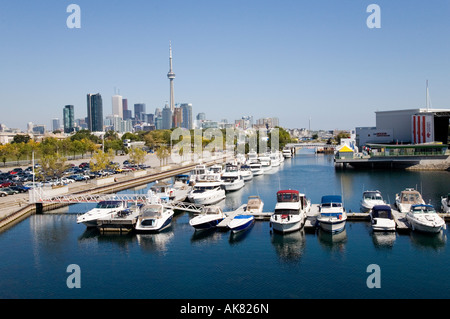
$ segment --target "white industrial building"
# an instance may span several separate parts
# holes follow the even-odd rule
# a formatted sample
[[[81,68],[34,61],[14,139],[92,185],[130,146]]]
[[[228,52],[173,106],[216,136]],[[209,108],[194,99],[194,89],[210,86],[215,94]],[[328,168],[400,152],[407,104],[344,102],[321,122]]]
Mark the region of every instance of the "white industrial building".
[[[450,109],[437,109],[420,108],[416,109],[412,109],[385,111],[376,111],[376,127],[356,127],[356,143],[359,148],[369,143],[380,144],[416,144],[434,142],[441,142],[444,144],[448,144],[449,128]]]

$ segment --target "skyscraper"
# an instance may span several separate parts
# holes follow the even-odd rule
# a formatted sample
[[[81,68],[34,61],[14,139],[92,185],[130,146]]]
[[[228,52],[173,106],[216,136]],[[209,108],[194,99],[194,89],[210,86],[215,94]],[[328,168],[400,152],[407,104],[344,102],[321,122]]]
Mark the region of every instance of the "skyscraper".
[[[103,112],[102,97],[98,92],[97,94],[87,94],[87,113],[88,129],[92,132],[99,132],[103,131]]]
[[[53,120],[52,118],[52,131],[56,131],[60,129],[60,120],[58,118],[54,118]]]
[[[74,106],[72,105],[66,105],[63,110],[63,117],[64,133],[70,133],[74,131]]]
[[[182,127],[190,130],[193,129],[192,109],[192,104],[191,104],[183,103],[185,104],[181,104],[183,121],[182,122]]]
[[[144,116],[146,113],[146,104],[144,103],[137,103],[139,104],[134,104],[134,109],[135,119],[138,121],[145,121]]]
[[[121,119],[123,118],[123,100],[122,96],[118,95],[114,95],[113,97],[112,95],[112,114],[113,116],[116,115]]]
[[[167,104],[166,106],[162,111],[162,129],[171,129],[172,127],[172,118],[173,114],[169,106]]]
[[[167,76],[170,81],[170,109],[173,114],[175,106],[174,97],[174,86],[173,81],[175,78],[175,74],[172,70],[172,51],[171,44],[170,42],[169,55],[169,64],[170,68],[168,73]]]

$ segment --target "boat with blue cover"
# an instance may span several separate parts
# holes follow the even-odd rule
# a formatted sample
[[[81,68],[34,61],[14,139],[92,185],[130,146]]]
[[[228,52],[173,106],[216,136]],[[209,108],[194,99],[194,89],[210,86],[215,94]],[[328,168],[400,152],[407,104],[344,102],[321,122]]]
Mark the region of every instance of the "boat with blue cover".
[[[347,221],[347,215],[343,206],[342,196],[338,195],[325,195],[327,196],[322,196],[321,203],[319,207],[319,215],[317,219],[322,230],[333,233],[337,233],[343,231],[345,227],[346,219]]]
[[[222,210],[219,206],[204,206],[200,215],[196,216],[189,221],[189,224],[197,230],[204,230],[214,228],[226,217]]]
[[[254,224],[254,219],[255,219],[253,215],[243,214],[242,215],[238,215],[233,218],[230,222],[228,226],[232,232],[236,233],[247,229]]]

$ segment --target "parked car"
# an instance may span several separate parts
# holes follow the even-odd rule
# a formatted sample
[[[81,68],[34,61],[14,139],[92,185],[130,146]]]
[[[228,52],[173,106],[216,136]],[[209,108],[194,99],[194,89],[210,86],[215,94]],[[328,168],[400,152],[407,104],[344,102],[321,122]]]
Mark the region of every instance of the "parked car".
[[[8,195],[8,193],[0,189],[0,197],[4,197]]]
[[[19,193],[23,193],[27,192],[30,188],[29,188],[25,186],[19,185],[15,185],[17,186],[10,186],[9,188],[19,192]]]
[[[14,190],[8,187],[4,188],[3,187],[2,191],[7,193],[9,195],[14,195],[19,193],[19,191]]]

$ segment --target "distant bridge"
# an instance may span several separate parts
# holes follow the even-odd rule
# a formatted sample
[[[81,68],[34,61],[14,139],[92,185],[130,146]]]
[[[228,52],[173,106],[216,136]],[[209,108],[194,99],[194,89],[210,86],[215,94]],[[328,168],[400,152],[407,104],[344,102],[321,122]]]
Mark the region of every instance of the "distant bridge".
[[[293,148],[305,148],[309,149],[326,148],[334,148],[334,146],[329,144],[316,142],[317,143],[292,143],[286,144],[286,147]]]

